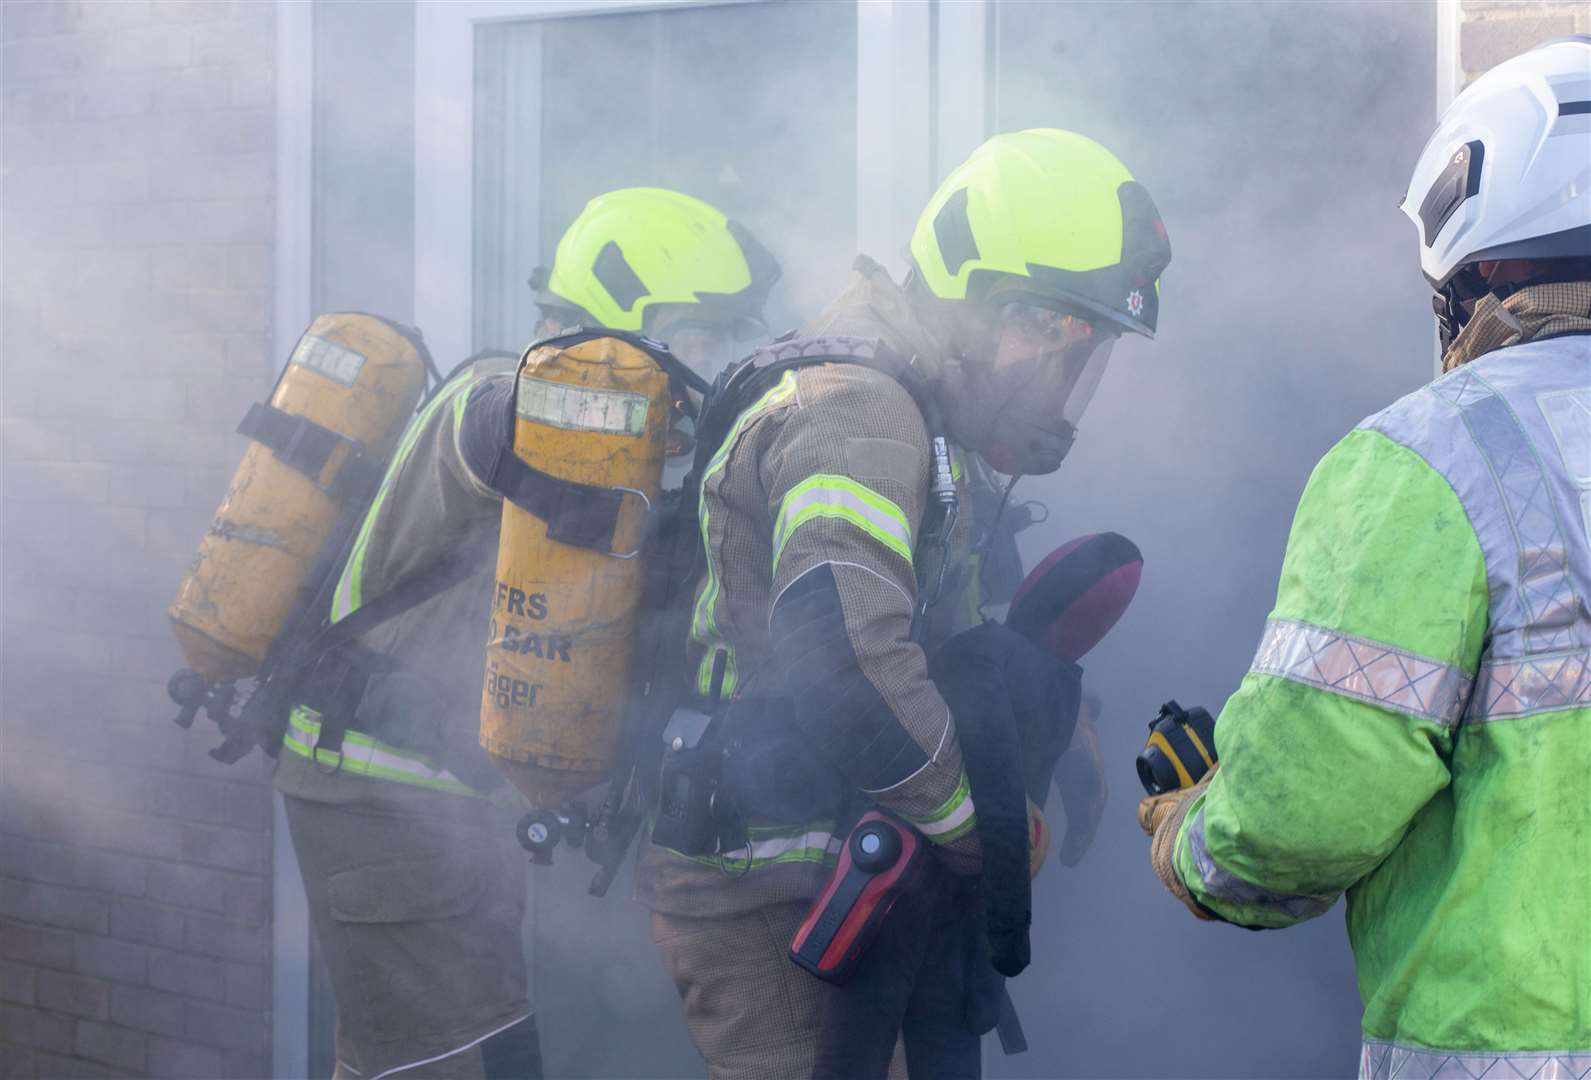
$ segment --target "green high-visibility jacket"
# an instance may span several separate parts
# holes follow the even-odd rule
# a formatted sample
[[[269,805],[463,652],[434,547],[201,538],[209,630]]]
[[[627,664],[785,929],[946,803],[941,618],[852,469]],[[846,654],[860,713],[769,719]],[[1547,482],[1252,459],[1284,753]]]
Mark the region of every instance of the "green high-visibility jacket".
[[[1361,424],[1321,460],[1301,496],[1275,605],[1249,673],[1217,719],[1216,744],[1222,767],[1182,821],[1175,851],[1176,870],[1198,902],[1229,922],[1277,928],[1322,914],[1346,891],[1347,920],[1364,1008],[1362,1076],[1591,1076],[1591,608],[1591,337],[1578,334],[1514,346],[1462,366]]]

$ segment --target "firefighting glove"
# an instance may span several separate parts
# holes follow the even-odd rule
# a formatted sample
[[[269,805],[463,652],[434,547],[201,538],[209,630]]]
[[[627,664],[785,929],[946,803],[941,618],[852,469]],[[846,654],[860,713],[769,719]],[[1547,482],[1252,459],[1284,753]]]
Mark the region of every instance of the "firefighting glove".
[[[1059,790],[1066,817],[1066,830],[1057,857],[1062,864],[1071,867],[1079,863],[1091,845],[1103,816],[1108,794],[1096,721],[1099,714],[1099,700],[1091,695],[1085,695],[1070,746],[1060,758],[1055,769],[1055,782]]]
[[[1195,900],[1177,872],[1174,861],[1175,845],[1185,817],[1198,797],[1203,794],[1219,767],[1218,763],[1193,787],[1146,797],[1139,803],[1138,818],[1140,826],[1151,839],[1151,865],[1162,884],[1199,919],[1211,922],[1215,917]]]

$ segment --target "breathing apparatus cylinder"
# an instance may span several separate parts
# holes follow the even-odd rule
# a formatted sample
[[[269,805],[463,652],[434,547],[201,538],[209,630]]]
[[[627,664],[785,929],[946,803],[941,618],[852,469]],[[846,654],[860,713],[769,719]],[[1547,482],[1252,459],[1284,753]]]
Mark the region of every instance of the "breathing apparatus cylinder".
[[[597,337],[562,348],[556,339],[527,351],[516,378],[513,454],[527,466],[551,478],[623,494],[610,550],[598,550],[553,539],[558,530],[508,497],[504,501],[480,721],[480,744],[533,807],[554,807],[604,779],[614,760],[630,685],[629,671],[643,584],[641,551],[659,492],[670,414],[669,378],[646,352],[618,338]]]
[[[318,316],[298,342],[266,405],[254,405],[237,430],[252,439],[168,613],[188,665],[209,683],[222,683],[253,676],[290,616],[301,589],[348,499],[361,495],[372,471],[386,459],[425,387],[427,358],[417,334],[377,317],[359,313],[337,313]]]

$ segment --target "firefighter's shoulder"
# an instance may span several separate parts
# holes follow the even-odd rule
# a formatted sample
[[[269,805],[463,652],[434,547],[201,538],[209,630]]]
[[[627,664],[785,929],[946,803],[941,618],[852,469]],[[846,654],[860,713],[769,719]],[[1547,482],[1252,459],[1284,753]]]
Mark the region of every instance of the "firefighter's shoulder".
[[[838,439],[868,437],[893,439],[919,448],[926,454],[929,442],[926,424],[910,392],[897,380],[885,372],[860,364],[839,362],[815,365],[798,371],[800,421]]]

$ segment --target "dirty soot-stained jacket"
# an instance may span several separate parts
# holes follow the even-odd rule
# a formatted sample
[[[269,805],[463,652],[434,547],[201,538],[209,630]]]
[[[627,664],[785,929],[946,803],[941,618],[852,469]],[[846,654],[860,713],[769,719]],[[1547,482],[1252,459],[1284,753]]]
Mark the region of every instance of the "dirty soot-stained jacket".
[[[930,450],[926,425],[909,392],[892,377],[857,363],[835,363],[790,370],[741,414],[703,472],[700,518],[707,568],[697,592],[690,629],[688,672],[695,691],[706,696],[718,669],[725,699],[794,698],[794,735],[875,803],[915,824],[956,870],[975,871],[979,860],[974,810],[953,719],[928,674],[925,652],[909,637],[917,590],[914,569],[929,492]],[[637,897],[654,910],[683,915],[718,917],[817,894],[841,842],[829,820],[783,821],[750,818],[747,849],[694,858],[646,842],[637,879]],[[802,335],[876,338],[933,376],[945,361],[918,323],[902,290],[871,260],[861,259],[846,291]],[[971,514],[965,501],[950,556],[965,555]],[[737,713],[731,708],[724,733],[734,739]],[[958,488],[969,497],[958,455]]]
[[[1227,921],[1251,927],[1284,927],[1319,916],[1343,894],[1363,1007],[1362,1078],[1591,1075],[1591,742],[1591,294],[1591,282],[1529,286],[1505,299],[1486,296],[1448,354],[1448,373],[1362,422],[1319,462],[1299,502],[1275,603],[1248,674],[1222,711],[1215,732],[1222,767],[1186,809],[1174,847],[1174,869],[1198,903]]]
[[[477,740],[484,649],[502,498],[486,486],[465,461],[459,438],[471,392],[488,379],[511,387],[516,360],[502,357],[479,360],[450,379],[407,426],[339,574],[329,616],[333,623],[461,551],[479,560],[479,569],[463,581],[368,631],[359,642],[394,661],[398,670],[423,676],[428,686],[424,695],[399,680],[384,695],[377,686],[366,692],[375,723],[350,722],[339,764],[324,752],[311,761],[322,718],[304,705],[293,710],[276,771],[276,787],[287,794],[316,801],[357,802],[382,799],[388,782],[474,797],[496,781]]]

